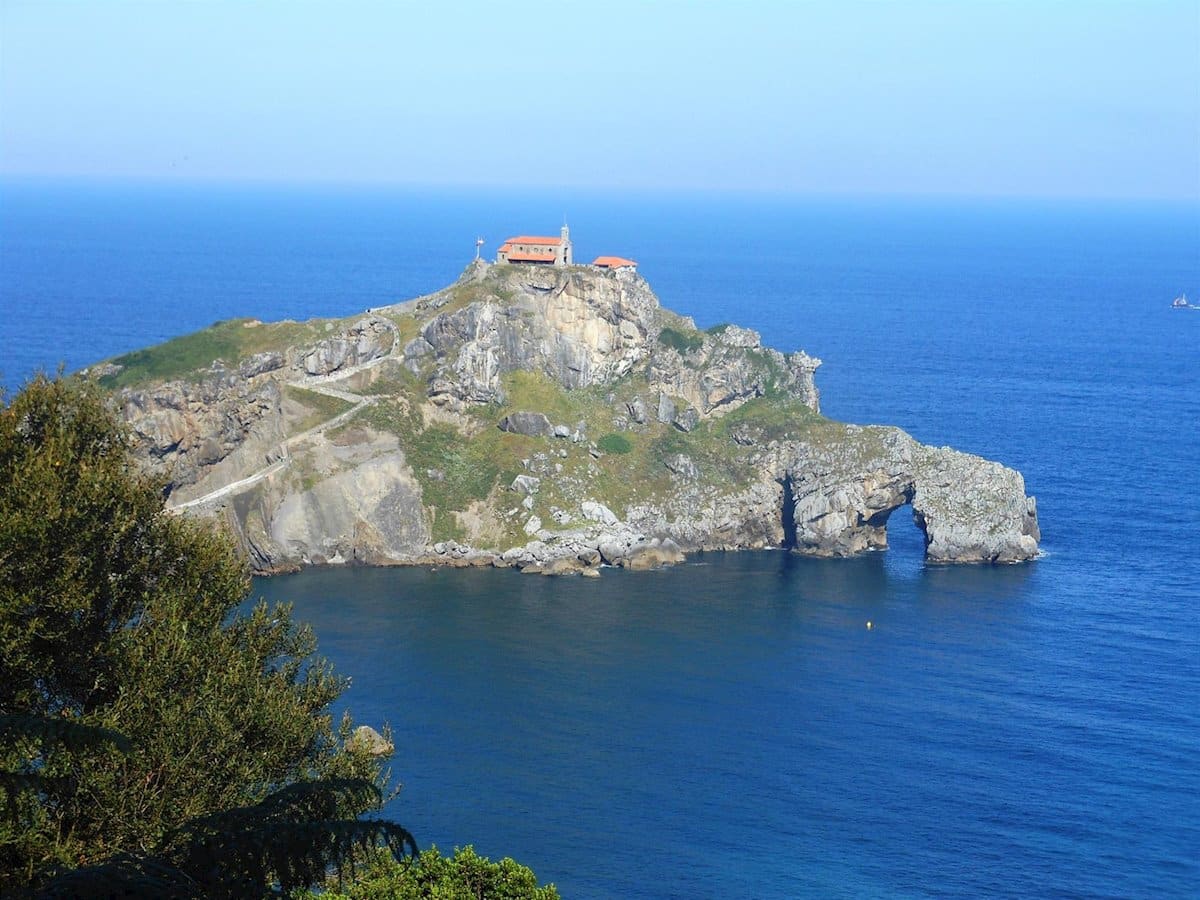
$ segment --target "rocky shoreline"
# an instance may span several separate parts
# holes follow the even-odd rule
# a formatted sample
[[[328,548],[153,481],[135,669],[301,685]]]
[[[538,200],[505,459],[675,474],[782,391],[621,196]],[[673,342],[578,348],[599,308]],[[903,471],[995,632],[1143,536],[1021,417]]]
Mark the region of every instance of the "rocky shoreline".
[[[780,547],[816,556],[846,556],[887,547],[887,519],[905,505],[925,535],[927,560],[940,563],[1009,563],[1033,559],[1040,539],[1036,506],[1017,471],[979,457],[920,444],[898,428],[841,424],[820,416],[815,357],[765,348],[756,332],[730,324],[699,332],[690,320],[663,309],[646,282],[634,272],[477,263],[443,291],[347,319],[289,323],[232,322],[97,366],[88,373],[113,391],[146,467],[167,482],[169,509],[226,521],[261,574],[329,564],[493,566],[543,574],[596,573],[602,564],[641,569],[680,562],[692,551]],[[204,367],[181,370],[180,358],[203,357],[211,346],[214,358]]]

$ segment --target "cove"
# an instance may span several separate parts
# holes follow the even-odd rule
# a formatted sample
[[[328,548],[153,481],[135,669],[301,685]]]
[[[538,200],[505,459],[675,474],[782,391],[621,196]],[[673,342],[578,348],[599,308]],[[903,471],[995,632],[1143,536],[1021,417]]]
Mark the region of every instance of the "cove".
[[[662,896],[662,867],[670,866],[670,892],[683,896],[920,895],[932,882],[950,894],[1034,893],[1056,888],[1086,891],[1120,884],[1121,857],[1138,853],[1138,836],[1117,847],[1091,810],[1109,794],[1100,773],[1117,774],[1131,746],[1088,747],[1079,737],[1102,724],[1103,711],[1082,709],[1054,687],[1059,666],[1087,669],[1063,617],[1048,616],[1035,600],[1046,566],[946,568],[921,564],[922,536],[916,528],[892,527],[890,551],[846,560],[811,559],[785,552],[706,553],[671,569],[639,573],[606,569],[600,579],[548,578],[487,570],[326,568],[256,582],[265,598],[295,602],[297,618],[313,623],[323,652],[354,682],[344,699],[358,721],[395,728],[395,774],[405,788],[388,812],[428,845],[474,844],[481,853],[515,856],[573,897]],[[1113,860],[1106,865],[1064,865],[1062,853],[1090,848]]]

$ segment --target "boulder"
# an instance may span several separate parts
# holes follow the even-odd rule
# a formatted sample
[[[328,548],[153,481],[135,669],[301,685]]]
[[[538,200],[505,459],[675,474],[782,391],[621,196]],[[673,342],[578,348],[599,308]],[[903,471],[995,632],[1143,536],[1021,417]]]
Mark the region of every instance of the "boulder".
[[[518,411],[504,416],[497,425],[501,431],[529,436],[549,436],[553,430],[551,423],[544,414],[536,412]]]
[[[619,520],[615,514],[606,506],[596,501],[588,500],[581,503],[581,514],[586,520],[610,526],[617,524]]]
[[[700,418],[699,414],[695,408],[690,406],[681,412],[672,420],[672,424],[678,429],[686,433],[694,430],[699,424]]]
[[[394,752],[394,744],[373,728],[366,725],[362,725],[355,728],[346,745],[353,750],[358,750],[377,757],[388,756]]]
[[[672,472],[679,476],[688,480],[694,480],[698,478],[700,474],[699,469],[691,458],[683,454],[676,454],[665,459],[665,466]]]
[[[661,393],[659,398],[656,417],[658,421],[664,424],[670,423],[675,419],[676,411],[675,405],[671,399],[665,393]]]
[[[540,487],[541,479],[535,476],[524,474],[519,474],[514,479],[510,487],[511,490],[524,495],[532,495],[537,493]]]
[[[579,574],[583,568],[585,568],[584,564],[577,559],[572,557],[561,557],[549,561],[541,567],[541,574],[552,576]]]
[[[646,570],[679,563],[685,561],[685,556],[677,544],[669,539],[661,541],[657,540],[633,547],[623,561],[623,565],[632,570]]]
[[[645,424],[649,414],[646,405],[640,396],[635,398],[626,405],[631,419],[638,424]]]

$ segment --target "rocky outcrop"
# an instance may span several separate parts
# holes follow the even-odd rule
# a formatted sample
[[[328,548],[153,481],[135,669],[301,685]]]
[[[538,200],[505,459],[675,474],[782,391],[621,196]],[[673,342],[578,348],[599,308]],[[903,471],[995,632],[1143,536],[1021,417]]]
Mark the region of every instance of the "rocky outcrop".
[[[126,390],[120,397],[121,409],[150,471],[169,481],[174,496],[185,497],[189,487],[203,480],[210,490],[236,480],[245,469],[254,468],[277,452],[283,438],[281,389],[276,380],[253,377],[278,369],[274,359],[253,358],[236,371],[215,365],[199,382],[173,381],[142,390]]]
[[[845,556],[887,548],[887,523],[904,506],[924,533],[928,561],[1008,563],[1034,558],[1039,539],[1036,505],[1018,472],[970,454],[922,445],[897,428],[847,426],[821,418],[814,374],[821,361],[800,351],[785,354],[764,346],[757,332],[729,324],[700,333],[689,320],[661,308],[646,282],[633,272],[475,263],[449,289],[344,322],[288,325],[308,341],[258,351],[173,381],[123,390],[118,397],[147,467],[168,480],[173,508],[223,518],[235,530],[259,572],[283,571],[305,565],[346,563],[513,567],[531,573],[593,575],[602,564],[639,569],[671,564],[694,550],[783,547],[815,556]],[[120,360],[93,368],[98,375],[120,371]]]
[[[800,442],[787,449],[781,482],[789,491],[797,550],[821,556],[846,556],[887,547],[887,522],[896,509],[911,504],[914,520],[925,536],[927,558],[934,562],[1011,562],[1033,558],[1040,538],[1034,498],[1027,498],[1021,474],[994,462],[947,448],[925,447],[897,428],[847,429],[862,439],[824,443]]]
[[[225,360],[215,360],[210,367],[188,379],[177,379],[138,389],[126,389],[118,396],[122,412],[151,471],[167,480],[172,498],[179,503],[224,486],[286,455],[287,418],[282,388],[286,384],[304,385],[351,372],[362,365],[385,358],[394,346],[396,326],[380,316],[366,316],[333,336],[309,345],[253,353],[233,366]],[[96,369],[96,378],[112,369]]]
[[[384,356],[391,351],[395,338],[395,328],[390,322],[377,316],[370,316],[360,320],[339,336],[321,341],[298,356],[297,367],[305,374],[311,376],[326,376],[355,367]]]
[[[494,293],[462,307],[434,315],[403,351],[407,366],[416,373],[432,360],[437,372],[431,394],[440,404],[490,403],[504,400],[501,375],[518,370],[540,372],[569,390],[609,382],[627,374],[648,357],[659,329],[659,304],[645,281],[632,272],[509,266],[495,273]],[[423,299],[424,308],[439,308],[447,303],[441,295]],[[468,281],[481,270],[472,268]]]
[[[394,751],[394,744],[373,728],[362,724],[354,729],[347,743],[349,749],[365,753],[371,756],[384,757],[391,755]]]
[[[819,411],[819,396],[813,376],[821,361],[800,351],[787,355],[762,346],[760,335],[753,330],[727,325],[704,337],[702,345],[695,350],[681,353],[678,349],[663,345],[656,347],[649,361],[649,381],[665,395],[681,399],[701,416],[720,415],[733,410],[749,399],[764,396],[768,389],[780,390],[798,399],[814,411]],[[664,411],[660,408],[660,420],[673,421],[675,416],[663,420]]]

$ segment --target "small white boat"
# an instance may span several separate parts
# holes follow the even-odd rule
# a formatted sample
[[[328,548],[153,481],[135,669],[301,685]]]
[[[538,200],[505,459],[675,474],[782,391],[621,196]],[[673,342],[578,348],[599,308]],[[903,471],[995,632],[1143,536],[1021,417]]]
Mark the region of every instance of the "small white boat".
[[[1190,308],[1190,304],[1186,297],[1186,294],[1182,294],[1172,301],[1172,308],[1181,309],[1185,309]]]

